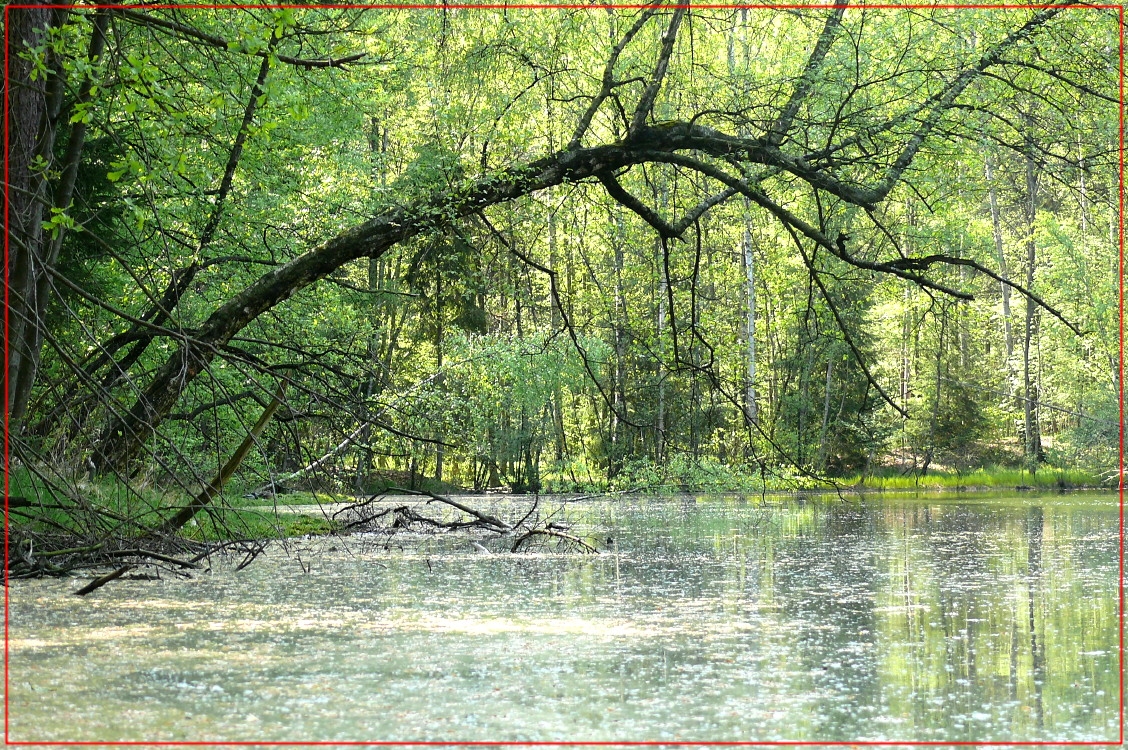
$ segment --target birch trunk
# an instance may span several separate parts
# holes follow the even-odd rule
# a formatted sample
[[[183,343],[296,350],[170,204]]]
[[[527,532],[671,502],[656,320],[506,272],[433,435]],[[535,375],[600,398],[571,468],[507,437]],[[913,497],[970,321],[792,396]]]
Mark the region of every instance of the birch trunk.
[[[1028,296],[1026,300],[1023,352],[1025,452],[1027,463],[1033,469],[1044,457],[1041,440],[1038,410],[1038,387],[1031,350],[1037,337],[1039,322],[1038,307]],[[1028,135],[1025,165],[1027,196],[1026,211],[1026,288],[1033,291],[1034,287],[1037,255],[1035,232],[1037,202],[1038,176],[1032,153],[1033,143]]]
[[[992,223],[994,243],[999,266],[999,274],[1005,279],[1009,278],[1009,274],[1004,249],[1000,214],[998,206],[994,175],[993,157],[989,155],[986,160],[985,174],[989,190],[989,203]],[[1012,359],[1014,355],[1014,339],[1010,301],[1011,287],[1003,281],[1000,285],[1002,301],[1004,332],[1007,359],[1008,387],[1013,393],[1013,379],[1009,377]]]

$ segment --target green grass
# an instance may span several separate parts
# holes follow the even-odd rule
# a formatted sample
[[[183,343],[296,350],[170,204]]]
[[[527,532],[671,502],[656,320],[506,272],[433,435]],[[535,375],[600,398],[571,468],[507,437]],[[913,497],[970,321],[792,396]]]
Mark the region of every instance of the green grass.
[[[1026,487],[1041,489],[1053,489],[1110,486],[1096,474],[1080,470],[1043,466],[1034,473],[1020,469],[1001,467],[985,467],[966,472],[931,472],[924,476],[908,474],[885,470],[875,475],[866,476],[863,481],[859,474],[834,481],[837,486],[884,490],[905,490],[932,489],[947,490],[980,488],[1007,489]]]
[[[349,495],[339,495],[323,493],[305,492],[292,492],[278,495],[274,497],[246,498],[241,495],[235,495],[229,494],[224,496],[227,503],[233,507],[243,507],[264,508],[276,505],[280,508],[287,506],[319,505],[342,502],[356,502],[356,497]]]
[[[963,472],[949,471],[931,471],[923,477],[914,472],[905,473],[893,468],[884,468],[863,477],[857,474],[820,480],[790,472],[768,473],[765,477],[712,461],[692,462],[675,457],[667,466],[658,467],[645,461],[629,464],[608,488],[606,483],[593,491],[619,490],[634,488],[653,494],[757,492],[784,493],[799,491],[817,491],[858,489],[907,492],[984,489],[1013,490],[1019,487],[1046,490],[1081,488],[1111,488],[1110,482],[1094,472],[1043,465],[1035,473],[1011,467],[989,466]],[[546,489],[550,491],[580,492],[593,490],[550,480]]]
[[[136,536],[156,526],[191,499],[182,489],[162,489],[142,484],[128,486],[115,479],[67,481],[68,491],[81,501],[76,502],[24,469],[16,468],[9,477],[9,496],[23,498],[34,504],[30,507],[12,508],[11,514],[12,527],[55,534],[67,532],[80,536],[92,534],[120,534],[127,537]],[[330,533],[336,528],[331,521],[319,516],[275,512],[264,508],[273,502],[269,499],[249,499],[233,494],[224,494],[217,497],[182,530],[183,535],[197,540],[220,541],[241,538],[266,539]],[[304,505],[338,501],[344,499],[322,494],[297,493],[280,497],[279,505]]]
[[[262,511],[234,508],[217,507],[199,514],[184,528],[183,533],[186,537],[202,541],[223,541],[231,539],[255,539],[288,538],[309,535],[324,535],[339,529],[339,524],[320,516]]]

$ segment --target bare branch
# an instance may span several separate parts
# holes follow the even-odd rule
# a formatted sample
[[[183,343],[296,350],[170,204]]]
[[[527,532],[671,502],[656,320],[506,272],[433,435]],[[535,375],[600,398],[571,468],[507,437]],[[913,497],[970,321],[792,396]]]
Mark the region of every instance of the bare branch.
[[[763,192],[744,181],[700,160],[678,154],[654,153],[650,159],[681,165],[700,172],[747,196],[758,205],[766,209],[786,226],[793,228],[836,256],[856,267],[896,275],[925,288],[929,288],[953,297],[968,300],[973,299],[971,295],[942,285],[914,272],[884,264],[876,264],[853,257],[819,230],[767,197]]]
[[[400,487],[389,487],[387,491],[410,495],[428,497],[433,501],[440,502],[451,506],[474,517],[483,523],[502,531],[511,531],[513,527],[488,514],[478,511],[450,498],[427,491],[413,490]]]
[[[158,27],[216,48],[227,50],[238,49],[238,45],[234,45],[221,37],[205,33],[187,25],[154,16],[150,14],[123,8],[111,8],[110,10],[131,22],[141,25]],[[341,68],[365,58],[368,53],[361,52],[339,58],[311,59],[304,59],[283,55],[275,55],[275,59],[281,62],[309,69],[316,68]],[[273,50],[261,50],[247,53],[264,58],[270,58]]]
[[[618,84],[614,79],[614,70],[620,55],[625,48],[655,13],[659,10],[660,6],[656,5],[646,8],[634,24],[612,50],[604,70],[600,92],[594,97],[577,124],[567,148],[574,149],[580,147],[582,138],[587,131],[595,114],[614,89]]]
[[[529,531],[517,539],[511,549],[511,553],[516,553],[524,542],[536,536],[539,536],[562,539],[573,544],[580,546],[585,552],[592,553],[599,553],[596,548],[576,536],[552,529],[544,528],[546,529],[534,529]]]
[[[1038,12],[1020,28],[1011,33],[1001,42],[995,45],[973,66],[962,71],[947,88],[931,97],[929,101],[931,108],[915,130],[880,184],[875,188],[876,202],[881,200],[893,189],[922,146],[925,140],[962,93],[989,68],[1001,61],[1004,53],[1032,35],[1038,29],[1074,2],[1066,3],[1049,7]]]
[[[886,268],[911,269],[915,271],[925,271],[937,263],[970,267],[986,275],[993,280],[1011,287],[1057,318],[1074,333],[1079,336],[1084,336],[1085,332],[1065,318],[1063,313],[1050,305],[1034,292],[1010,279],[1003,277],[974,260],[939,254],[934,254],[929,256],[900,258],[884,263],[875,264],[875,270],[882,270]]]

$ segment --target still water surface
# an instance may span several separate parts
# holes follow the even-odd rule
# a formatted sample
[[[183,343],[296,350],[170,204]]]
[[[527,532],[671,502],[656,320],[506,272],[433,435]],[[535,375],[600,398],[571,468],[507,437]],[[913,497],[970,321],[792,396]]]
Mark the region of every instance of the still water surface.
[[[462,536],[302,540],[236,573],[230,560],[191,580],[117,581],[86,598],[71,597],[76,581],[16,581],[11,587],[11,739],[15,741],[492,740],[1116,741],[1119,719],[1117,629],[1117,509],[1114,495],[1001,498],[935,498],[757,502],[733,498],[638,499],[570,504],[560,515],[604,550],[599,556],[555,553],[507,554],[509,540],[480,540],[500,554],[476,553]],[[515,497],[494,508],[518,519],[529,505]]]

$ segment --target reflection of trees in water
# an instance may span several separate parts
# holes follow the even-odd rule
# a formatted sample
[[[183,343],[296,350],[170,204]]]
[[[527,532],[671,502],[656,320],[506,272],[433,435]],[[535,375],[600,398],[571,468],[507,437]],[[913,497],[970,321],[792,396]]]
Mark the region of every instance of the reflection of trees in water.
[[[807,673],[812,689],[829,697],[821,702],[818,720],[812,727],[812,737],[849,740],[874,734],[873,719],[883,711],[882,682],[877,670],[876,615],[874,610],[881,579],[877,566],[876,519],[872,510],[852,504],[828,505],[821,521],[791,538],[777,540],[774,588],[778,600],[785,602],[783,615],[795,630],[795,651],[798,671]]]
[[[944,644],[943,665],[947,680],[939,688],[946,703],[945,714],[964,717],[965,722],[996,699],[989,661],[981,652],[979,635],[988,637],[986,649],[997,623],[992,622],[988,602],[992,593],[984,589],[992,577],[987,554],[990,540],[1005,534],[1005,526],[998,513],[967,507],[958,507],[929,515],[929,524],[926,528],[929,551],[935,562],[939,620]],[[967,732],[973,733],[970,726],[964,725]]]
[[[887,686],[889,715],[908,718],[915,726],[944,734],[945,738],[985,739],[987,733],[994,737],[1037,738],[1048,723],[1061,726],[1061,719],[1046,717],[1043,704],[1064,698],[1072,707],[1050,715],[1089,710],[1094,696],[1078,694],[1077,687],[1092,684],[1095,678],[1086,679],[1081,658],[1066,652],[1083,651],[1074,634],[1084,628],[1083,614],[1061,607],[1053,629],[1063,637],[1057,659],[1064,662],[1051,674],[1047,667],[1045,596],[1050,595],[1063,602],[1089,565],[1078,559],[1079,568],[1054,583],[1065,588],[1048,592],[1042,589],[1044,509],[985,505],[909,504],[887,506],[881,511],[884,553],[889,586],[880,596],[878,630],[889,645],[882,649],[880,673]],[[1069,558],[1072,548],[1059,550]]]
[[[1026,521],[1027,553],[1028,619],[1032,668],[1032,679],[1034,691],[1034,710],[1038,729],[1044,728],[1043,688],[1045,676],[1045,645],[1044,638],[1039,642],[1036,626],[1036,604],[1041,581],[1044,516],[1042,507],[1029,507]]]

